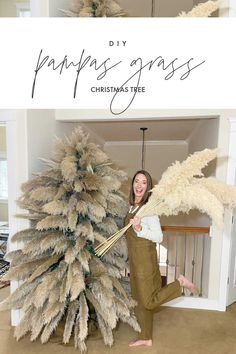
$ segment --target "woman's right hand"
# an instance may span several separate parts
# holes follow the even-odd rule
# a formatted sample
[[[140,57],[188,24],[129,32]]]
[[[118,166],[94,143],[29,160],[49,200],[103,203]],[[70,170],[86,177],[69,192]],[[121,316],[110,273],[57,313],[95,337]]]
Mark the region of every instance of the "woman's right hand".
[[[137,216],[133,217],[135,218],[130,219],[130,222],[133,226],[136,231],[139,232],[142,230],[141,222],[141,218],[140,218]]]

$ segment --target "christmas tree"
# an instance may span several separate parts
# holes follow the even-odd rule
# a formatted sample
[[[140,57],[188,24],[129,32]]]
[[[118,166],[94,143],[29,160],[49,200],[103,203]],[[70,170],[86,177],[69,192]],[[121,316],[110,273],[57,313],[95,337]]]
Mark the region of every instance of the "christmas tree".
[[[72,9],[70,10],[60,10],[63,12],[68,16],[71,17],[122,17],[126,16],[126,15],[125,11],[121,8],[117,1],[113,0],[74,0],[72,5]]]
[[[101,259],[96,256],[94,250],[95,245],[103,241],[119,229],[123,217],[127,210],[127,205],[120,188],[126,177],[123,171],[113,168],[108,157],[98,146],[91,142],[81,128],[77,128],[70,137],[64,140],[57,138],[55,156],[49,160],[42,159],[47,168],[42,172],[35,174],[33,178],[22,185],[22,195],[18,202],[21,208],[27,210],[27,214],[20,216],[30,219],[31,227],[17,233],[12,237],[12,241],[23,243],[22,249],[11,252],[7,255],[7,259],[11,261],[10,271],[4,276],[5,280],[17,280],[22,282],[19,288],[14,292],[0,305],[0,309],[22,309],[23,315],[21,320],[15,330],[15,336],[18,340],[29,332],[31,341],[36,340],[40,335],[42,343],[47,342],[59,323],[65,323],[63,338],[63,343],[68,343],[73,333],[75,346],[83,352],[87,350],[85,341],[88,335],[89,322],[94,318],[103,337],[105,344],[110,346],[114,343],[112,331],[119,320],[127,323],[139,332],[139,326],[133,313],[135,303],[123,288],[121,280],[121,272],[126,268],[126,245],[124,239]]]

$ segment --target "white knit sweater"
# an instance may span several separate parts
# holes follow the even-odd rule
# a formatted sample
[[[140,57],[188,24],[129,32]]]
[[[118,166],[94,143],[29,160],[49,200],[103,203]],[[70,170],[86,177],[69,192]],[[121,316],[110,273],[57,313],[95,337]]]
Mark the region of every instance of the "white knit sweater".
[[[142,237],[152,241],[153,242],[158,243],[158,244],[162,242],[163,238],[163,234],[161,228],[159,218],[157,215],[154,215],[150,216],[146,216],[141,218],[141,224],[142,228],[139,232],[134,229],[134,230],[138,237]]]

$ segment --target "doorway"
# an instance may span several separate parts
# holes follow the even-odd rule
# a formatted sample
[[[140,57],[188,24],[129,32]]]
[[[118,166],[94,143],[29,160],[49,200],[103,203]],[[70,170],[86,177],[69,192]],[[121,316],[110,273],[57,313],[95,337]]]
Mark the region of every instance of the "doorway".
[[[219,117],[211,117],[204,119],[195,117],[186,119],[184,118],[162,119],[144,119],[119,122],[115,121],[97,122],[83,122],[83,124],[93,138],[103,143],[104,149],[113,162],[114,162],[128,174],[127,192],[129,186],[129,182],[135,172],[141,168],[142,140],[142,133],[139,127],[147,127],[145,134],[145,169],[150,172],[153,178],[154,184],[158,183],[163,173],[173,162],[185,160],[189,154],[208,148],[212,149],[217,147],[218,143]],[[159,250],[160,265],[165,281],[170,282],[179,274],[183,272],[197,284],[202,298],[207,300],[209,292],[209,288],[211,248],[211,238],[208,231],[203,233],[198,231],[211,226],[211,220],[206,216],[195,210],[190,212],[188,215],[184,214],[175,216],[161,217],[161,224],[168,229],[168,227],[176,226],[179,230],[174,234],[171,232],[165,232],[163,243]],[[214,176],[216,171],[216,162],[212,161],[204,171],[205,177]],[[190,234],[182,231],[183,227],[195,228],[195,234]]]

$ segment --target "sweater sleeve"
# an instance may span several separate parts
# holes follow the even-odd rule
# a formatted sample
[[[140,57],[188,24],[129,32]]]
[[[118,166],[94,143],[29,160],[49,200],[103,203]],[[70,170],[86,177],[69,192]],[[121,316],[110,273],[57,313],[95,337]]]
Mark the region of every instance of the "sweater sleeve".
[[[150,240],[156,243],[161,243],[163,239],[163,235],[160,224],[159,217],[156,215],[152,215],[154,216],[146,216],[141,219],[141,222],[142,230],[138,232],[134,229],[138,237],[142,237]]]

